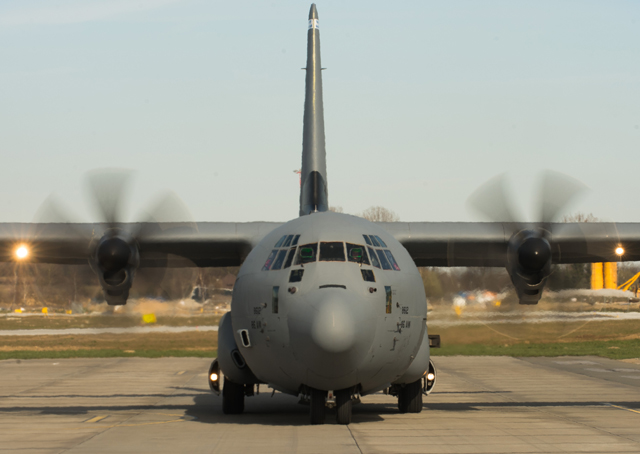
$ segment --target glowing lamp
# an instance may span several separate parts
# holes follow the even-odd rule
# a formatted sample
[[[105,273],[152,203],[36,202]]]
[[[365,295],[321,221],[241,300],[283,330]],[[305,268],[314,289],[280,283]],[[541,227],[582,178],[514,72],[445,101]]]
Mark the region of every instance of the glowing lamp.
[[[16,249],[15,253],[16,257],[20,260],[27,258],[29,254],[29,250],[28,249],[25,245],[21,245]]]
[[[431,373],[430,372],[427,376],[427,378],[430,382],[431,381],[435,379],[435,374]]]
[[[218,379],[218,375],[216,373],[212,373],[210,376],[210,380],[213,382],[217,381]]]
[[[621,256],[624,254],[625,250],[620,246],[618,246],[615,250],[616,255]]]

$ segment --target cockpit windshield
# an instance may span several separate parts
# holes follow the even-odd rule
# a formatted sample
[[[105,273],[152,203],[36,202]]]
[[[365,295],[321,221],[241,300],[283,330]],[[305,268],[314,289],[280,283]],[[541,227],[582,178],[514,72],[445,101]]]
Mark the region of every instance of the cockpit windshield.
[[[345,256],[344,243],[340,242],[320,242],[320,261],[345,261]]]
[[[306,244],[299,247],[295,262],[295,265],[304,264],[308,263],[315,262],[317,258],[317,254],[318,244],[316,243],[312,243],[310,244]]]
[[[348,261],[353,262],[369,265],[370,263],[364,246],[350,243],[346,243]]]

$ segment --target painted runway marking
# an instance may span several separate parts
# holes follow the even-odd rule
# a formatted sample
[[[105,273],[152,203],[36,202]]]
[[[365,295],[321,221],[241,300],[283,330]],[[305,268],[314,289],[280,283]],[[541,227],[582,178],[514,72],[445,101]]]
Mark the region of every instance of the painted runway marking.
[[[605,403],[605,405],[606,405],[620,409],[635,413],[640,414],[640,411],[635,410],[631,409],[621,406],[616,405],[609,403]]]
[[[103,415],[101,416],[96,416],[86,421],[84,422],[86,423],[95,423],[100,421],[108,417],[108,415]]]

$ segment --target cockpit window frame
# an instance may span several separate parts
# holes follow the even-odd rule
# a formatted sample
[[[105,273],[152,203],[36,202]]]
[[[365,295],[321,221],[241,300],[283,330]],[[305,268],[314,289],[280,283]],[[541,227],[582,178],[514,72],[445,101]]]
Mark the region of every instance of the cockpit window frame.
[[[367,247],[371,261],[372,266],[377,267],[375,268],[381,269],[381,266],[379,262],[378,258],[374,249],[370,247]]]

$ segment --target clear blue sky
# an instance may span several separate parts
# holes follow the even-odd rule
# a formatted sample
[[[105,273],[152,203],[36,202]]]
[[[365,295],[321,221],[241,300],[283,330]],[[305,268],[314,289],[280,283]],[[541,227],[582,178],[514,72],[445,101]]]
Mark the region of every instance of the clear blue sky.
[[[318,1],[323,67],[330,203],[354,214],[374,204],[391,208],[407,221],[476,221],[464,203],[475,188],[497,173],[509,172],[514,197],[530,215],[537,172],[548,167],[584,181],[592,190],[570,211],[590,212],[606,220],[640,222],[637,198],[640,188],[640,1],[340,1]],[[81,193],[84,172],[99,167],[136,168],[138,180],[132,191],[131,213],[145,206],[161,189],[174,189],[199,221],[287,220],[297,216],[299,191],[295,170],[300,167],[307,18],[310,1],[112,0],[3,0],[0,11],[0,222],[30,221],[42,201],[54,190],[82,217],[91,220]]]

